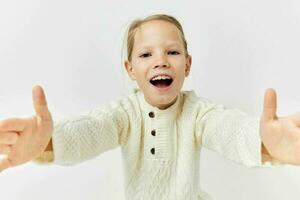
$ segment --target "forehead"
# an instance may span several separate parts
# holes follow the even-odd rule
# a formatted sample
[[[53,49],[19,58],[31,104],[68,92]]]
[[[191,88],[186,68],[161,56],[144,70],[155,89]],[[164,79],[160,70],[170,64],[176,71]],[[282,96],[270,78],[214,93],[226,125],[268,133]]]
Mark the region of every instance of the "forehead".
[[[139,27],[137,29],[135,33],[134,40],[135,46],[139,47],[140,46],[145,46],[160,45],[165,44],[176,43],[180,45],[184,45],[183,44],[181,33],[177,27],[173,24],[172,23],[160,20],[151,20],[153,21],[146,22]]]

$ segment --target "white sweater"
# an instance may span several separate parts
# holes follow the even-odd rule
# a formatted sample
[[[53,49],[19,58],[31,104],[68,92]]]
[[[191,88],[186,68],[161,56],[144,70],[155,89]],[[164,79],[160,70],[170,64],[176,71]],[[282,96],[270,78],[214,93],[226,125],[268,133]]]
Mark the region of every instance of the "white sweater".
[[[138,89],[134,89],[129,95],[111,103],[94,109],[79,116],[65,119],[55,122],[53,135],[54,163],[61,165],[72,165],[98,156],[103,152],[120,146],[122,150],[125,178],[126,200],[205,200],[211,198],[199,189],[199,168],[200,150],[202,146],[212,150],[233,161],[250,167],[263,166],[261,152],[261,142],[259,132],[259,118],[250,116],[236,109],[225,109],[223,105],[213,103],[202,97],[197,96],[194,91],[182,91],[173,105],[164,111],[152,106],[145,101],[143,93]]]

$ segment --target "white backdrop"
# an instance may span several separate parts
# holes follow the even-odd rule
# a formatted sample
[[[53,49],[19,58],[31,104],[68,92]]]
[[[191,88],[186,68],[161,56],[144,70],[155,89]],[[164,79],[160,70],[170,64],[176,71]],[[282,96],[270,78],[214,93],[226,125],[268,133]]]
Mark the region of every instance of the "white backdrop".
[[[156,13],[164,13],[174,15],[182,22],[188,42],[189,50],[193,58],[192,71],[184,86],[184,90],[194,89],[197,94],[227,106],[241,109],[253,115],[260,115],[265,88],[272,87],[276,89],[278,96],[278,115],[288,115],[300,111],[299,73],[300,31],[300,3],[296,0],[249,0],[180,1],[116,1],[90,0],[86,1],[66,0],[53,1],[47,0],[11,0],[0,2],[0,118],[31,116],[34,112],[31,99],[32,87],[36,84],[42,85],[46,93],[50,110],[56,119],[68,116],[73,116],[81,112],[106,103],[128,93],[128,89],[132,86],[124,72],[121,60],[123,35],[128,24],[133,19]],[[31,163],[25,164],[0,173],[0,200],[53,200],[70,199],[75,200],[124,199],[123,174],[121,163],[120,148],[105,153],[97,158],[72,167],[52,166],[41,166]],[[210,193],[217,200],[231,199],[236,200],[298,200],[300,195],[300,167],[289,166],[272,169],[249,169],[227,160],[203,148],[200,169],[202,188]]]

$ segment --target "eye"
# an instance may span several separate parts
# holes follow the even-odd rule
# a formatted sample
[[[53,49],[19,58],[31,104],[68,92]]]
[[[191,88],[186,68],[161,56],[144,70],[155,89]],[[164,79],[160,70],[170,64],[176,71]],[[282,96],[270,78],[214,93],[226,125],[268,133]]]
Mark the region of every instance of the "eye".
[[[152,55],[149,53],[145,53],[141,55],[138,57],[144,58],[146,58]]]
[[[178,55],[181,54],[177,51],[169,51],[168,54],[173,55]]]

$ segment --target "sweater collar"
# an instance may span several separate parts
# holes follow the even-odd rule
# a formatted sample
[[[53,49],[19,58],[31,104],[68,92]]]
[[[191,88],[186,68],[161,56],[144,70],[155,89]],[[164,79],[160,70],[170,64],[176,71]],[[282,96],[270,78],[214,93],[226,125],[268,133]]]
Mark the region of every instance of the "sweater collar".
[[[167,117],[168,118],[172,120],[174,120],[177,116],[179,112],[180,106],[182,102],[182,95],[181,91],[178,95],[175,103],[166,109],[162,110],[154,106],[153,106],[146,101],[143,93],[141,90],[136,88],[134,90],[138,98],[140,105],[142,111],[148,115],[150,112],[154,112],[154,115],[158,117],[161,116]]]

